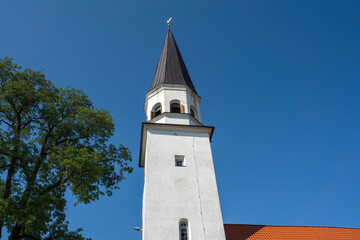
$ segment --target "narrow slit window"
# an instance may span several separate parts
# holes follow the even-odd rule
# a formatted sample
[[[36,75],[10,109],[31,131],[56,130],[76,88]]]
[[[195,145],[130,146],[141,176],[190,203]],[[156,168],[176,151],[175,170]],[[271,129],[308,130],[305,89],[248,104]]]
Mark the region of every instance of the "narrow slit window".
[[[196,111],[194,106],[191,105],[190,108],[190,115],[196,119],[197,117]]]
[[[180,167],[181,167],[185,166],[184,157],[183,155],[175,155],[175,166]]]
[[[179,230],[180,240],[186,240],[190,239],[188,237],[188,222],[186,220],[182,220],[181,222],[180,220],[179,226]]]

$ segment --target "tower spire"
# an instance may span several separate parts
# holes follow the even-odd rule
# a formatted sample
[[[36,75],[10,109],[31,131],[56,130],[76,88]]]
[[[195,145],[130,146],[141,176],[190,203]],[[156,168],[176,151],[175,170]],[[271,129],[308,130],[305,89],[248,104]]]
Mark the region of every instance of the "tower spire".
[[[174,37],[170,28],[170,22],[172,18],[167,20],[168,28],[163,47],[157,67],[155,73],[152,84],[150,88],[150,91],[156,88],[161,85],[166,84],[181,85],[185,85],[189,87],[193,92],[197,93],[193,84],[182,57]]]

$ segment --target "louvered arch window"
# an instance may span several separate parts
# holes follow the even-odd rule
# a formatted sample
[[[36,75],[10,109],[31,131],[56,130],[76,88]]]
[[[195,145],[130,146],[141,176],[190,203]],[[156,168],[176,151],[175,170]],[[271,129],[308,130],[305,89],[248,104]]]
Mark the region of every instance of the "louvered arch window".
[[[151,112],[151,119],[152,119],[158,116],[162,113],[162,107],[160,103],[156,103],[158,104],[155,104]]]
[[[179,226],[179,232],[180,238],[178,239],[183,240],[189,240],[188,233],[188,221],[186,219],[182,219],[181,221],[180,219]]]
[[[176,102],[175,103],[171,103],[170,106],[170,112],[175,113],[179,113],[181,112],[180,108],[180,104]]]

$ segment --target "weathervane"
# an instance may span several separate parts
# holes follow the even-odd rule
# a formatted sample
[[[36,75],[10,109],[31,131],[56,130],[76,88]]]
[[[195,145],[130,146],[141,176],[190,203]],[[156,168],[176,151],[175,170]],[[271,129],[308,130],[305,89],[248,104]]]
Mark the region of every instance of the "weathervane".
[[[172,17],[170,17],[167,21],[168,26],[170,29],[170,22],[172,19]]]

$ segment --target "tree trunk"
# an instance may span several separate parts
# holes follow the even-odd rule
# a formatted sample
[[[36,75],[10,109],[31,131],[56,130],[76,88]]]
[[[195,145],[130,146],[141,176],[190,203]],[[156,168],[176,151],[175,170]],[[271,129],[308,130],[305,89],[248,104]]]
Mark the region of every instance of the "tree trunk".
[[[30,198],[37,175],[42,163],[44,159],[43,157],[40,157],[35,167],[34,172],[30,178],[30,179],[20,201],[19,208],[20,209],[24,209],[28,207],[29,198]],[[26,227],[18,222],[17,222],[14,227],[9,238],[9,240],[18,240],[22,231],[24,232]],[[21,221],[25,221],[27,216],[21,216]]]
[[[11,187],[12,179],[15,173],[16,158],[13,158],[11,162],[10,168],[9,168],[7,176],[4,190],[3,195],[3,200],[8,199],[10,195],[11,189]],[[0,220],[0,240],[2,237],[2,230],[4,223],[5,219],[5,216],[2,216]]]
[[[9,235],[9,240],[19,240],[20,236],[21,233],[24,228],[22,225],[18,224],[16,224],[12,231],[10,237]]]

